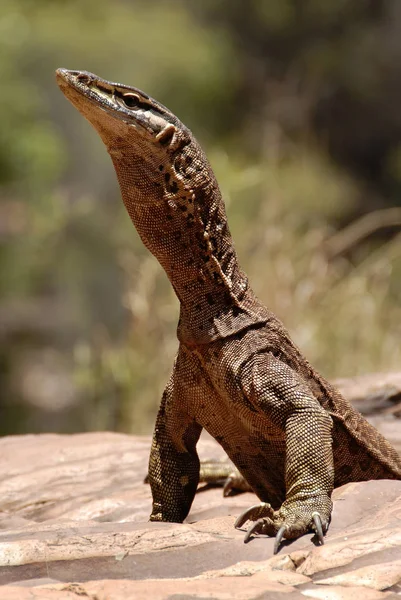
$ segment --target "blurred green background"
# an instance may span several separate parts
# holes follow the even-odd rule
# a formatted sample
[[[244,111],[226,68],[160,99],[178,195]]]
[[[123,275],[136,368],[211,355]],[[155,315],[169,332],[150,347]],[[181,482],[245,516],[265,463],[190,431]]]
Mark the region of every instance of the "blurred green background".
[[[401,368],[401,3],[396,0],[235,0],[205,1],[1,0],[0,13],[0,389],[1,433],[111,429],[141,433],[150,431],[176,349],[177,302],[163,271],[142,245],[123,207],[111,162],[97,134],[63,97],[54,81],[56,67],[87,70],[141,88],[165,104],[191,128],[206,150],[225,196],[230,223],[240,260],[260,298],[281,317],[308,358],[328,378]]]

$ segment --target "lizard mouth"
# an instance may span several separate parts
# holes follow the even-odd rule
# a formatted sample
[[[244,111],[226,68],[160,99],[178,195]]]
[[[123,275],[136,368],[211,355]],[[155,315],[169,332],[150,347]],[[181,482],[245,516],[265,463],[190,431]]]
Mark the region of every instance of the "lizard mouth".
[[[158,110],[158,106],[151,104],[147,95],[136,89],[122,84],[109,82],[89,72],[69,70],[61,68],[56,70],[56,80],[61,90],[68,99],[80,110],[86,100],[98,110],[102,110],[117,119],[136,129],[141,133],[157,139],[161,136],[165,139],[167,130],[170,138],[175,133],[175,127],[165,117],[162,110]]]

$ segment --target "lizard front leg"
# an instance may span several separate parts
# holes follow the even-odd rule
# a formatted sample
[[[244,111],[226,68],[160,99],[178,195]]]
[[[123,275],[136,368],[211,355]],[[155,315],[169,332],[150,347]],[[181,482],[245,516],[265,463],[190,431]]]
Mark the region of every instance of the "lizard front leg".
[[[248,520],[257,520],[246,535],[245,542],[252,533],[263,533],[269,535],[277,535],[275,549],[277,551],[282,538],[291,539],[296,538],[312,530],[316,532],[323,544],[323,534],[328,528],[332,507],[331,496],[334,480],[334,472],[331,435],[332,425],[331,417],[318,402],[307,385],[294,370],[271,355],[262,354],[256,356],[246,365],[242,374],[242,386],[249,400],[263,411],[268,419],[285,432],[286,444],[285,473],[286,499],[278,510],[273,510],[269,504],[263,503],[246,511],[237,519],[236,526],[240,527]]]
[[[189,512],[198,485],[200,465],[196,447],[202,428],[192,417],[189,410],[190,405],[186,393],[176,376],[178,360],[174,367],[173,374],[164,392],[155,427],[149,462],[149,482],[152,490],[153,504],[150,521],[182,522]]]

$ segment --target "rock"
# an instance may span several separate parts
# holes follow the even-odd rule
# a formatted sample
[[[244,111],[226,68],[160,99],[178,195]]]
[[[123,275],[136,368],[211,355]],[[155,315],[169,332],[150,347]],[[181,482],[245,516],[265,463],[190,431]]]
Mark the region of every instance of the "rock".
[[[388,373],[373,373],[347,378],[338,379],[333,382],[345,397],[364,415],[368,415],[380,413],[401,414],[401,372],[390,372]]]
[[[249,493],[223,499],[221,489],[207,489],[198,492],[188,519],[184,524],[147,522],[151,503],[150,488],[142,482],[147,470],[150,439],[113,433],[88,433],[67,436],[50,434],[9,437],[0,440],[0,599],[80,600],[87,597],[93,600],[214,598],[219,599],[306,598],[354,598],[363,593],[364,600],[374,600],[388,597],[398,590],[401,577],[401,481],[376,481],[349,484],[335,491],[332,522],[323,547],[314,546],[312,534],[284,545],[278,556],[272,556],[273,540],[262,536],[243,544],[243,532],[233,529],[234,519],[242,510],[255,502],[255,496]],[[220,447],[209,437],[200,441],[200,453],[205,459],[225,456]],[[399,427],[393,434],[401,438],[401,421]]]
[[[333,584],[335,585],[352,586],[357,585],[380,590],[388,589],[397,584],[401,581],[401,559],[390,562],[386,562],[375,565],[374,569],[370,566],[353,570],[331,577],[319,580],[317,583],[327,585]]]

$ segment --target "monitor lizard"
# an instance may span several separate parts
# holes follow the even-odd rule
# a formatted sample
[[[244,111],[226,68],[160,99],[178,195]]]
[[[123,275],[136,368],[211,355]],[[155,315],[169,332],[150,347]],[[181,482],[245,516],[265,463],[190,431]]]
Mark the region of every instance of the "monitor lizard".
[[[203,151],[189,129],[167,108],[143,92],[133,87],[107,81],[89,72],[57,69],[57,81],[63,93],[98,132],[113,162],[126,208],[144,244],[158,260],[165,271],[180,302],[180,314],[177,332],[179,347],[171,376],[163,395],[155,426],[149,464],[149,478],[153,499],[150,521],[182,522],[188,514],[198,485],[200,466],[196,446],[203,427],[215,438],[262,502],[241,514],[235,525],[240,528],[247,520],[254,521],[245,538],[256,533],[275,535],[275,553],[283,539],[292,539],[314,530],[321,543],[329,525],[332,508],[331,495],[333,488],[349,482],[384,478],[401,479],[401,458],[384,437],[359,414],[346,399],[312,367],[293,342],[281,321],[256,298],[239,264],[227,222],[225,207],[215,176]]]

